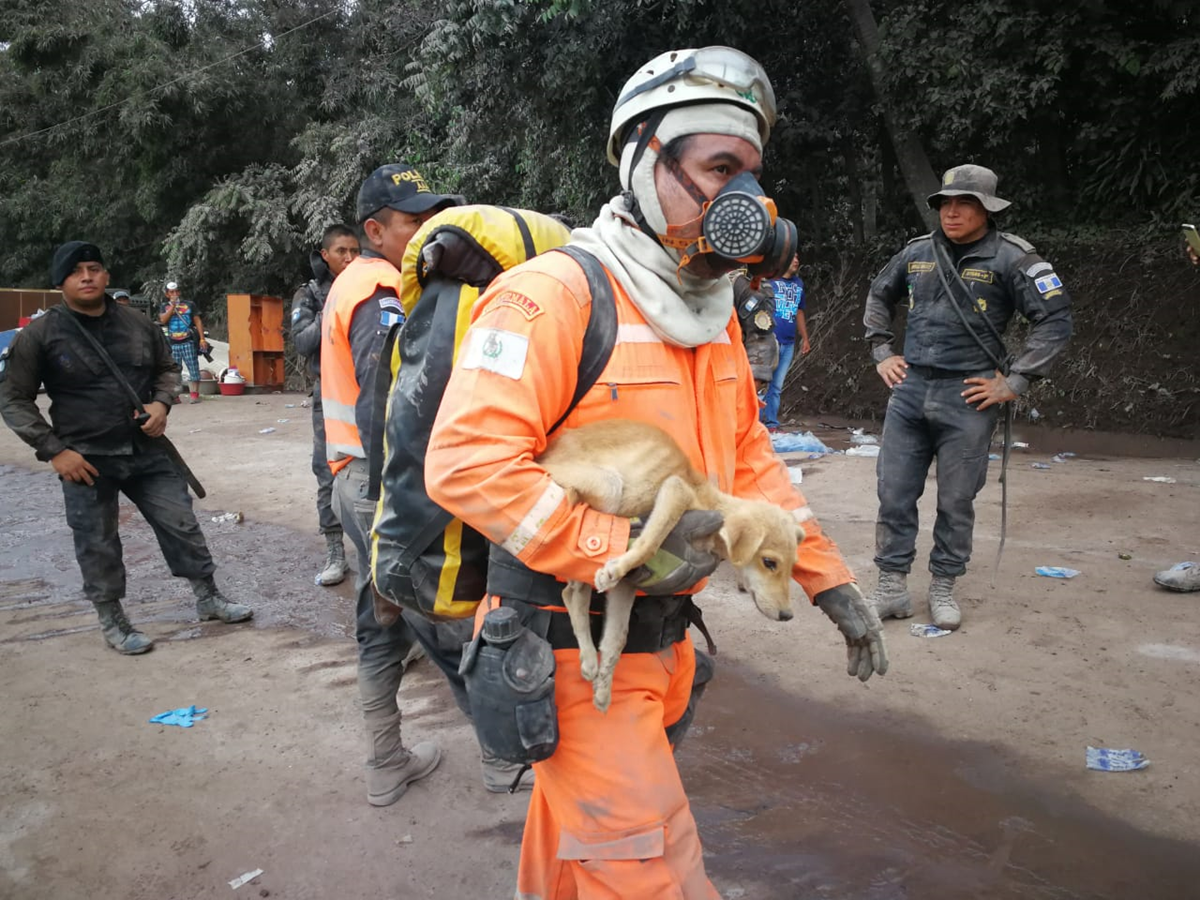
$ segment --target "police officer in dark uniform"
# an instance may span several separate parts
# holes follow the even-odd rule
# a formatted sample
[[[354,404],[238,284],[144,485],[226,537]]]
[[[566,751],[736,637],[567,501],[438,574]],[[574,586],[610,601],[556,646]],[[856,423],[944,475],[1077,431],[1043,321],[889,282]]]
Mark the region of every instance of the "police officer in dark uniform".
[[[333,281],[360,252],[359,240],[354,230],[343,224],[334,224],[325,229],[319,249],[310,255],[310,264],[314,277],[298,289],[294,296],[291,317],[291,337],[298,353],[305,361],[313,384],[312,400],[313,442],[312,470],[318,482],[317,501],[319,529],[326,539],[327,549],[326,559],[315,579],[317,584],[327,586],[340,584],[348,570],[343,539],[343,529],[332,508],[333,476],[327,460],[325,433],[320,381],[320,358],[322,311]]]
[[[917,507],[931,462],[937,458],[937,510],[930,563],[929,605],[933,623],[950,631],[961,625],[961,613],[952,595],[955,578],[964,573],[971,554],[975,496],[986,481],[989,446],[1000,409],[1045,374],[1071,338],[1072,324],[1068,294],[1055,270],[1024,239],[999,231],[991,218],[1011,204],[996,196],[996,173],[979,165],[961,165],[945,172],[941,189],[927,200],[939,213],[940,229],[910,242],[875,279],[867,296],[864,323],[878,373],[892,391],[886,413],[877,470],[879,502],[875,559],[880,578],[874,598],[880,617],[913,615],[906,579],[914,558],[918,523]],[[1021,313],[1032,325],[1021,355],[1009,358],[1002,337],[1014,313]],[[894,350],[893,322],[900,307],[908,313],[902,354]]]
[[[72,530],[86,596],[95,605],[107,644],[123,654],[140,654],[152,648],[151,640],[131,626],[121,607],[126,585],[118,527],[118,493],[125,493],[151,525],[173,574],[190,579],[200,618],[239,623],[253,616],[250,607],[228,601],[214,584],[214,564],[193,511],[183,474],[161,440],[171,406],[181,388],[180,371],[157,323],[105,295],[108,278],[99,249],[92,244],[73,240],[57,248],[51,266],[51,283],[62,290],[64,301],[21,331],[0,360],[0,414],[11,429],[57,471],[62,483],[67,521]],[[41,383],[51,399],[49,425],[35,403]],[[128,385],[123,385],[88,336],[106,351]],[[144,403],[145,415],[139,425],[129,389]]]

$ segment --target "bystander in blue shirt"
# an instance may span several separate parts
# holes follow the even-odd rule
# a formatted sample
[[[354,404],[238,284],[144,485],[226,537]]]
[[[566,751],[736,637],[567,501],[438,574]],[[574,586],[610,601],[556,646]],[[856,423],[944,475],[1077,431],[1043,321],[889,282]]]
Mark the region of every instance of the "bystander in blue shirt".
[[[798,256],[794,256],[784,277],[767,282],[775,297],[775,335],[779,343],[779,361],[774,371],[765,396],[765,406],[759,417],[770,430],[779,428],[778,416],[783,384],[795,354],[797,336],[799,336],[801,354],[808,354],[810,345],[804,311],[805,305],[805,288],[803,280],[798,276]]]

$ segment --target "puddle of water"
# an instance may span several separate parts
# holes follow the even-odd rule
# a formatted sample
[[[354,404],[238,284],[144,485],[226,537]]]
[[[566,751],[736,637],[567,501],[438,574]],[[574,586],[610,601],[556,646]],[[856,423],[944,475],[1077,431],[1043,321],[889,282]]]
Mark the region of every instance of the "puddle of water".
[[[1070,796],[1050,779],[1026,778],[1016,764],[988,745],[951,742],[835,711],[746,679],[748,673],[724,664],[704,698],[697,720],[702,727],[679,748],[679,762],[703,840],[708,871],[726,898],[864,900],[914,898],[1028,898],[1032,900],[1104,900],[1196,898],[1200,874],[1200,855],[1194,845],[1146,835]]]

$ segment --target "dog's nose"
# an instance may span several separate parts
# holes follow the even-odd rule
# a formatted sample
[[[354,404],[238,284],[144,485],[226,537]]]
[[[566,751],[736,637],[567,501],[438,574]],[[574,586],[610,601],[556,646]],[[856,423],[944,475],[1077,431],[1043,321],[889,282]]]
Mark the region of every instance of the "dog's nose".
[[[788,621],[792,620],[794,615],[791,610],[780,610],[778,614],[779,621]]]

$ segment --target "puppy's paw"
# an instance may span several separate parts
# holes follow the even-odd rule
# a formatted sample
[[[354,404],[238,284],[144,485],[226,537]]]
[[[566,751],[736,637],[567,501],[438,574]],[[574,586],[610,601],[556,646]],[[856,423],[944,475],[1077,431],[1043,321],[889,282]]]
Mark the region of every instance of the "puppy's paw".
[[[602,677],[597,679],[593,685],[593,704],[596,709],[602,713],[606,713],[611,701],[611,689],[612,683],[611,676],[606,678]]]
[[[626,573],[622,571],[616,560],[609,560],[597,573],[595,579],[595,586],[598,591],[605,592],[612,589],[619,583]]]
[[[580,650],[580,664],[581,674],[584,680],[591,682],[595,680],[599,670],[599,662],[598,655],[595,650],[588,651],[581,647]]]

